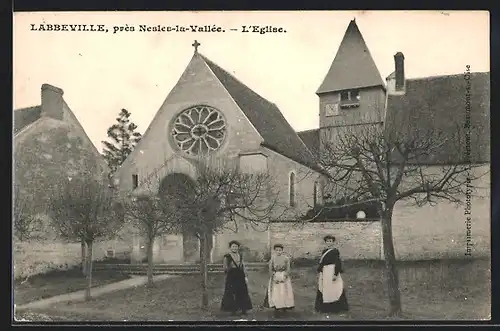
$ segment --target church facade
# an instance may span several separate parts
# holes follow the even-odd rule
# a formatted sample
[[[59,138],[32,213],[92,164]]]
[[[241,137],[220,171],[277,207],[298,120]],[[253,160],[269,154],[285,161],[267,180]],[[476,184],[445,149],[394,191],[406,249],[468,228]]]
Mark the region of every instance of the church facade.
[[[189,64],[159,110],[136,148],[121,166],[115,177],[122,195],[131,194],[140,188],[144,181],[153,176],[161,179],[170,173],[181,173],[195,179],[196,174],[195,161],[203,152],[210,151],[211,157],[234,161],[242,168],[261,170],[267,169],[278,186],[281,201],[286,201],[296,214],[311,207],[314,202],[320,175],[312,153],[286,120],[276,105],[266,100],[223,69],[196,51]],[[180,235],[168,235],[158,240],[154,251],[155,260],[163,263],[190,262],[197,260],[198,240]],[[238,233],[227,232],[215,235],[212,254],[213,260],[218,260],[225,252],[230,240],[237,239],[251,251],[262,255],[270,244],[267,233],[243,224]],[[135,235],[134,239],[132,261],[143,260],[145,253],[145,239]],[[210,130],[204,139],[197,139],[202,132],[203,128]]]
[[[161,106],[140,142],[121,166],[114,178],[121,195],[126,196],[141,188],[145,180],[153,175],[161,178],[170,173],[181,173],[194,178],[196,172],[195,159],[208,150],[216,158],[235,161],[242,167],[260,170],[267,169],[279,185],[280,199],[294,208],[297,216],[323,200],[322,171],[314,161],[323,148],[322,142],[333,140],[340,128],[360,128],[366,126],[375,126],[385,130],[402,129],[390,122],[402,114],[415,119],[411,125],[438,125],[444,130],[452,117],[464,95],[463,74],[407,80],[404,73],[404,55],[398,52],[395,56],[395,72],[383,80],[372,58],[355,21],[351,21],[334,60],[318,90],[320,125],[319,129],[295,132],[276,105],[262,97],[225,70],[198,52],[196,41],[194,54],[182,75]],[[254,256],[256,260],[262,259],[277,240],[286,241],[295,257],[306,257],[314,251],[325,231],[336,231],[344,235],[353,252],[346,252],[347,258],[380,257],[381,231],[375,223],[360,225],[347,222],[294,231],[286,226],[272,227],[262,232],[243,225],[237,233],[218,233],[213,237],[212,261],[218,261],[227,249],[227,243],[234,239],[239,240]],[[399,256],[423,256],[457,251],[463,248],[464,231],[457,231],[457,223],[463,228],[463,210],[445,203],[432,210],[427,207],[417,209],[399,205],[394,217],[394,230],[396,250]],[[471,73],[470,79],[473,90],[471,97],[472,121],[474,128],[472,162],[489,167],[489,73]],[[155,261],[159,263],[196,262],[198,247],[195,239],[171,234],[158,239],[153,249]],[[476,239],[481,249],[489,249],[489,190],[476,205]],[[132,263],[141,263],[146,254],[144,237],[133,235]],[[444,156],[448,162],[461,162],[449,155],[457,152],[448,147],[446,151],[429,160],[428,168],[439,167]],[[305,239],[297,233],[308,233],[317,242],[312,246],[300,241]],[[356,251],[356,246],[363,246],[361,241],[372,243],[364,255]],[[415,246],[407,243],[420,242]],[[348,237],[356,233],[355,239]]]

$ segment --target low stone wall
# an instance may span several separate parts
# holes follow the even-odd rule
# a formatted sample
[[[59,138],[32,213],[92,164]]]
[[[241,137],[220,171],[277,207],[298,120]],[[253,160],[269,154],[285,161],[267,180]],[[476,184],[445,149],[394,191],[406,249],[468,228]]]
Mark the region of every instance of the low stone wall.
[[[474,198],[472,206],[469,238],[472,244],[470,256],[465,256],[467,249],[467,225],[465,221],[464,208],[448,202],[442,201],[434,206],[428,205],[420,207],[415,207],[408,203],[403,202],[396,204],[393,216],[393,230],[395,251],[398,259],[411,260],[448,258],[474,258],[490,256],[491,242],[490,230],[491,226],[489,196],[482,198]]]
[[[245,260],[251,262],[262,262],[268,260],[269,242],[269,234],[268,227],[263,225],[251,225],[242,221],[233,229],[225,229],[214,235],[214,246],[212,252],[212,262],[217,263],[222,262],[223,256],[227,253],[229,249],[228,245],[232,240],[236,240],[242,244],[242,249],[245,256]]]
[[[270,227],[271,237],[271,246],[277,243],[282,243],[285,247],[285,251],[295,259],[306,258],[316,259],[324,248],[323,237],[328,234],[336,236],[336,243],[341,253],[343,259],[381,259],[381,232],[380,223],[376,221],[337,221],[335,222],[302,223],[286,222],[280,222],[272,223]]]
[[[433,206],[429,205],[417,207],[407,203],[398,203],[394,211],[392,223],[395,253],[398,260],[466,259],[471,259],[489,257],[491,253],[490,216],[489,197],[475,198],[471,214],[471,223],[467,232],[466,216],[464,214],[464,207],[443,201]],[[287,251],[295,258],[316,258],[323,247],[322,237],[329,233],[337,237],[337,245],[344,259],[383,259],[382,240],[380,222],[376,221],[339,220],[330,222],[306,223],[283,222],[270,224],[271,246],[278,242],[285,245]],[[466,256],[468,241],[469,240],[470,255]]]
[[[56,269],[68,269],[79,265],[81,261],[81,245],[77,243],[47,242],[40,242],[17,242],[13,243],[13,258],[14,276],[16,279],[43,273]],[[131,248],[125,241],[105,241],[103,242],[95,242],[93,250],[93,260],[102,260],[106,255],[106,250],[114,247],[116,256],[127,255]]]
[[[349,260],[372,259],[382,259],[382,240],[380,223],[376,221],[344,220],[340,221],[311,223],[287,222],[272,222],[268,229],[255,229],[250,225],[239,224],[237,232],[229,229],[216,234],[212,258],[213,263],[220,263],[224,254],[228,251],[228,244],[232,239],[242,242],[246,261],[263,262],[268,260],[270,249],[275,243],[282,243],[289,254],[295,259],[307,259],[316,260],[324,246],[322,238],[327,234],[335,235],[343,259]],[[443,201],[435,206],[428,205],[419,208],[401,203],[396,205],[393,217],[393,231],[396,256],[398,260],[455,259],[489,257],[490,253],[490,219],[488,198],[474,199],[471,229],[472,253],[469,257],[465,256],[466,248],[466,227],[463,207],[459,207]],[[31,260],[53,261],[54,264],[79,263],[80,251],[80,244],[59,244],[51,242],[45,245],[40,252],[31,249],[23,255]],[[155,262],[168,264],[183,263],[183,242],[181,236],[167,236],[157,240],[155,247]],[[113,244],[97,243],[94,252],[96,260],[102,258],[107,247],[113,247],[117,255],[132,252],[132,247],[136,248],[132,255],[133,263],[141,263],[145,256],[144,241],[138,241],[128,232],[122,235],[123,240]],[[17,252],[15,257],[18,261],[22,259]]]

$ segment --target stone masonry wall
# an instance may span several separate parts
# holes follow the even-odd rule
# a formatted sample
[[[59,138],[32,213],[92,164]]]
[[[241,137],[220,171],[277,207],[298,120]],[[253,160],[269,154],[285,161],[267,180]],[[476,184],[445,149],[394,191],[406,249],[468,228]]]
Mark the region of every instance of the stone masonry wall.
[[[442,202],[434,206],[427,205],[419,208],[403,203],[397,204],[393,217],[393,225],[394,245],[397,259],[404,260],[414,260],[448,258],[474,258],[490,256],[491,239],[490,232],[490,211],[488,198],[477,198],[474,202],[472,210],[472,219],[470,237],[473,246],[471,256],[465,256],[467,244],[467,233],[463,208],[447,202]],[[287,252],[295,258],[316,258],[323,247],[322,239],[325,234],[333,234],[337,239],[337,244],[344,259],[379,259],[383,257],[380,222],[337,221],[335,222],[297,224],[289,222],[283,223],[272,223],[271,228],[271,245],[278,243],[284,244]]]
[[[418,208],[402,203],[396,205],[393,218],[393,228],[396,256],[401,259],[410,259],[465,258],[467,235],[464,212],[464,207],[446,202],[442,202],[434,206],[428,205]],[[471,257],[486,257],[490,255],[491,244],[490,231],[490,198],[480,198],[473,201],[471,212],[472,216],[470,239],[473,243]]]
[[[273,223],[270,228],[271,232],[271,245],[278,243],[284,244],[286,252],[294,258],[310,258],[317,259],[324,248],[323,237],[328,234],[336,236],[336,243],[341,253],[343,259],[380,259],[381,255],[381,230],[379,222],[373,221],[338,221],[336,222],[306,223],[302,224],[287,222]]]
[[[19,242],[13,244],[13,256],[14,278],[25,277],[29,274],[33,274],[44,273],[54,269],[65,269],[74,267],[79,265],[81,261],[81,245],[77,243],[47,242],[31,242],[29,243]],[[106,255],[106,250],[110,248],[115,249],[115,257],[122,257],[128,255],[131,250],[131,244],[126,241],[106,241],[95,243],[93,249],[93,260],[102,260]]]

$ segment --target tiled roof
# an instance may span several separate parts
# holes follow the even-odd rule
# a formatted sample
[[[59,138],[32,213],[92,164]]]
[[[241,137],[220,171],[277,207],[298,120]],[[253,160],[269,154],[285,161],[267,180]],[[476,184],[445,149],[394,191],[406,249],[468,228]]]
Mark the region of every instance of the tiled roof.
[[[301,131],[297,133],[304,143],[315,156],[319,155],[320,142],[319,129],[311,129],[313,130],[309,130]]]
[[[386,87],[373,59],[356,23],[352,19],[346,31],[337,53],[325,78],[316,93],[318,94],[349,89],[377,86]]]
[[[490,73],[472,73],[470,77],[470,120],[466,119],[467,82],[462,74],[411,79],[406,80],[406,94],[399,96],[389,94],[387,104],[387,112],[385,126],[387,134],[392,134],[396,136],[425,134],[425,130],[461,135],[461,142],[454,139],[445,140],[437,153],[432,153],[419,161],[429,164],[443,164],[469,162],[478,163],[489,162],[490,134],[490,121],[489,116],[490,100]],[[464,126],[470,122],[470,144],[466,144]],[[470,154],[466,151],[470,146]]]
[[[41,106],[32,106],[34,107],[22,108],[14,111],[14,135],[20,131],[27,126],[33,123],[39,119],[41,114]]]
[[[200,54],[203,59],[218,79],[229,93],[238,106],[245,114],[259,133],[264,139],[264,146],[284,156],[318,171],[319,170],[317,165],[313,161],[313,155],[286,120],[277,106],[259,95],[251,89],[216,64]]]

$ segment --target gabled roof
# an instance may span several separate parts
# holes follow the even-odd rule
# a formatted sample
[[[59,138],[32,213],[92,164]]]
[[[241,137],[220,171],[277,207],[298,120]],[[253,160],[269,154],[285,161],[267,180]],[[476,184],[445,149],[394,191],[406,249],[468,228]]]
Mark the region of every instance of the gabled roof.
[[[349,89],[379,86],[386,87],[373,59],[355,21],[353,19],[348,26],[333,62],[321,85],[316,93],[319,94]]]
[[[319,129],[311,129],[313,130],[308,130],[297,132],[298,135],[304,143],[315,156],[319,156],[320,146],[320,142]]]
[[[41,115],[41,106],[40,105],[36,106],[14,110],[14,134],[16,134],[22,130],[22,129],[38,120]]]
[[[313,161],[313,155],[286,120],[277,106],[259,95],[219,66],[202,55],[198,53],[228,92],[236,103],[253,125],[264,140],[263,146],[264,146],[286,157],[311,168],[315,170],[319,170],[317,165]]]
[[[467,82],[462,74],[411,79],[406,80],[406,93],[402,95],[388,95],[385,127],[386,133],[396,135],[394,136],[425,134],[425,131],[438,131],[446,134],[461,135],[459,143],[455,138],[444,141],[438,152],[432,153],[419,161],[429,164],[480,163],[489,162],[490,158],[490,73],[470,73],[470,91],[467,90]],[[470,143],[466,143],[464,126],[470,123]],[[470,97],[470,119],[467,119],[466,103],[468,98],[467,93]],[[470,148],[470,154],[466,151]]]

